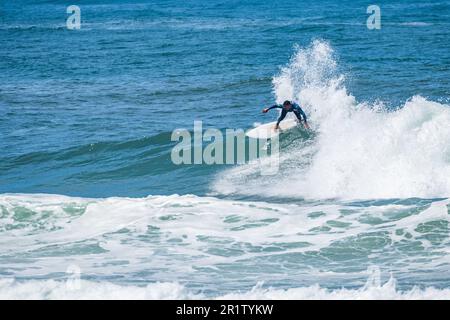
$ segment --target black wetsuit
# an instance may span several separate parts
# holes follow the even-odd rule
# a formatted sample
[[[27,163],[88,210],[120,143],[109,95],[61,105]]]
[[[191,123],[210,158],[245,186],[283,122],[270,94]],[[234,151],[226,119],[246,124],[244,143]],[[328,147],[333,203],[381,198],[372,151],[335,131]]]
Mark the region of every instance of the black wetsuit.
[[[307,119],[306,115],[299,105],[296,103],[292,103],[291,107],[289,109],[285,109],[282,105],[274,105],[267,110],[269,110],[277,108],[283,109],[282,110],[281,114],[277,121],[277,125],[285,118],[288,112],[294,112],[294,113],[299,121],[301,122],[302,120],[306,123],[307,123]]]

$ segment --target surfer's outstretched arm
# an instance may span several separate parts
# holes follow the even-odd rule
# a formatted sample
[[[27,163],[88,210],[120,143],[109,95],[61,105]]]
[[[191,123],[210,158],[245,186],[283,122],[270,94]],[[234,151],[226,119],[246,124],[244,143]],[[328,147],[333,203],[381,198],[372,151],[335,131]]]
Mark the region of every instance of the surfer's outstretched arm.
[[[274,105],[268,108],[264,108],[262,111],[263,113],[267,113],[269,110],[273,109],[278,108],[282,109],[283,107],[280,105]]]
[[[262,110],[263,113],[267,113],[269,110],[277,108],[278,109],[282,109],[281,113],[279,117],[275,126],[275,129],[278,129],[279,127],[279,123],[285,118],[288,111],[285,109],[284,109],[282,105],[274,105],[270,107]]]

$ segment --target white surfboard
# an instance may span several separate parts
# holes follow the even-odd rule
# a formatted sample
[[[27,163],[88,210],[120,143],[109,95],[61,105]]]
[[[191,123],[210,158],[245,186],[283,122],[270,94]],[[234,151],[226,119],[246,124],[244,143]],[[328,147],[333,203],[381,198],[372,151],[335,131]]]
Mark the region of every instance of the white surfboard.
[[[299,125],[295,119],[286,119],[281,121],[278,130],[275,129],[276,121],[260,125],[246,132],[246,135],[251,138],[260,139],[267,139],[272,138],[278,136],[281,132],[289,130]]]

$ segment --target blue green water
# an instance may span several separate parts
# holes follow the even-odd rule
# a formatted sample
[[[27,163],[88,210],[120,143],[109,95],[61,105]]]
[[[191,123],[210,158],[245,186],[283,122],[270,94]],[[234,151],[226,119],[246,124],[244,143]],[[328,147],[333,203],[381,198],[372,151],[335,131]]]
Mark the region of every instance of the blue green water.
[[[261,282],[278,290],[306,288],[315,284],[333,290],[341,287],[360,288],[367,279],[367,269],[375,266],[381,272],[382,284],[392,274],[400,291],[414,286],[439,288],[444,293],[450,286],[448,197],[450,193],[450,1],[377,1],[381,9],[381,30],[369,30],[366,25],[368,1],[73,1],[17,1],[0,2],[0,277],[17,282],[0,282],[2,295],[28,281],[65,280],[67,265],[80,266],[82,278],[100,285],[110,282],[122,286],[141,286],[157,282],[180,283],[185,290],[213,297],[235,292],[246,292]],[[281,169],[275,176],[261,176],[256,165],[176,165],[171,162],[172,131],[180,127],[192,130],[195,119],[203,121],[203,128],[252,128],[255,124],[274,121],[278,114],[261,115],[261,108],[286,99],[298,100],[310,118],[313,134],[308,137],[297,132],[281,135]],[[66,8],[73,3],[81,8],[81,30],[66,29]],[[50,293],[46,297],[58,297],[46,283],[42,284]]]

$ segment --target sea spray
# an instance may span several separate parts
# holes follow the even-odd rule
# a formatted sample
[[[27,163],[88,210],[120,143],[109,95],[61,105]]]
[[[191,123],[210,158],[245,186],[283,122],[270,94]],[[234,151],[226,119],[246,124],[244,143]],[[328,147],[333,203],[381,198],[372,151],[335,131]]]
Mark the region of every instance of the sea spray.
[[[281,152],[280,172],[266,184],[264,178],[257,175],[250,165],[230,169],[218,175],[212,186],[216,192],[224,194],[236,194],[293,197],[312,199],[364,199],[422,197],[448,197],[450,193],[450,106],[431,101],[419,96],[414,96],[396,110],[390,111],[386,110],[379,101],[374,104],[359,102],[345,88],[345,77],[337,72],[337,63],[332,49],[327,42],[317,40],[305,48],[296,48],[292,59],[273,80],[276,100],[293,99],[301,104],[309,116],[312,127],[316,134],[311,142],[303,141],[300,137]]]

